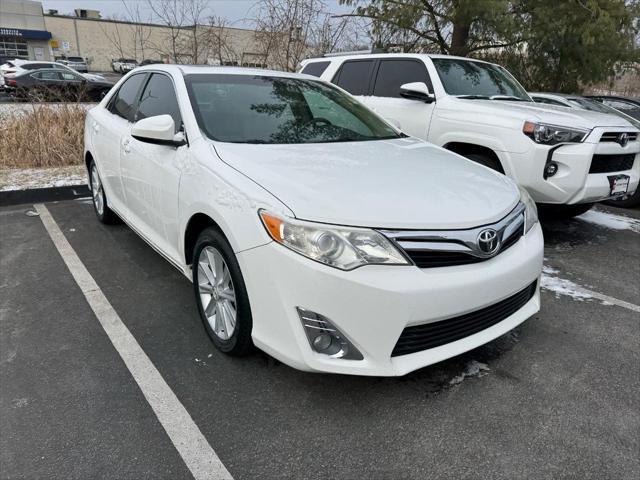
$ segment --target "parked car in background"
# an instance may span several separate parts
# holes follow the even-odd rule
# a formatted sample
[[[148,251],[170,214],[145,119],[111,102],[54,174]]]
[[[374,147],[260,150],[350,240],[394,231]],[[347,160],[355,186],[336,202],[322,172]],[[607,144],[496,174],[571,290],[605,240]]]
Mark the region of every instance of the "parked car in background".
[[[85,127],[85,156],[96,215],[105,224],[119,217],[192,281],[199,314],[214,345],[222,352],[241,356],[254,344],[291,367],[311,371],[384,376],[402,375],[477,347],[509,331],[540,310],[539,282],[543,257],[543,239],[534,201],[508,178],[433,145],[406,136],[337,87],[308,76],[243,68],[154,65],[141,68],[123,78],[100,104],[87,112]]]
[[[551,105],[588,110],[603,113],[616,115],[624,119],[630,123],[635,127],[640,129],[640,120],[630,116],[628,114],[593,99],[577,95],[557,93],[553,93],[529,92],[529,94],[536,103],[541,103]]]
[[[127,73],[137,67],[139,63],[134,59],[130,59],[120,58],[112,60],[112,68],[114,72],[121,73]]]
[[[604,103],[601,103],[591,98],[587,98],[575,95],[552,93],[542,93],[536,92],[530,94],[535,102],[571,108],[583,109],[616,115],[626,120],[640,130],[640,121]],[[640,204],[640,188],[637,188],[635,192],[629,192],[626,195],[604,202],[617,207],[629,208]],[[636,162],[640,161],[636,156]]]
[[[164,62],[160,60],[148,59],[146,59],[141,62],[140,61],[140,66],[158,64],[163,64]]]
[[[88,68],[86,60],[82,57],[76,57],[72,56],[70,57],[66,57],[56,58],[56,62],[69,67],[78,72],[83,73],[88,73]]]
[[[527,189],[536,202],[544,205],[546,212],[567,217],[584,213],[596,202],[624,195],[637,189],[640,173],[640,162],[634,160],[640,151],[637,128],[621,118],[596,112],[553,107],[534,103],[522,86],[501,66],[477,60],[441,55],[411,54],[368,54],[337,56],[309,59],[302,62],[302,72],[333,82],[388,119],[399,123],[404,133],[429,141],[507,175]],[[623,145],[610,140],[624,133],[631,140]]]
[[[589,96],[587,97],[623,112],[631,116],[636,119],[640,120],[640,99],[636,98],[616,96]]]
[[[23,71],[18,74],[5,78],[5,88],[9,94],[17,98],[40,101],[98,101],[112,88],[113,84],[108,82],[90,81],[78,73],[54,68],[45,69],[29,70]]]
[[[18,62],[9,62],[7,70],[2,70],[3,66],[0,69],[5,76],[9,77],[25,71],[29,71],[41,69],[56,69],[82,75],[85,78],[91,81],[107,82],[107,79],[101,75],[88,73],[81,73],[66,65],[57,62],[37,61],[20,61]]]

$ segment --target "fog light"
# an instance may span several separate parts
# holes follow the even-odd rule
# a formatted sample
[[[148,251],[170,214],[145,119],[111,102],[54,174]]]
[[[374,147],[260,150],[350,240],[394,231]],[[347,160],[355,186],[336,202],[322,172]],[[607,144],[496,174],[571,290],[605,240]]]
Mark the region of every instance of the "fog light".
[[[558,169],[558,164],[554,162],[551,162],[547,164],[545,168],[545,172],[546,178],[554,176],[557,173]]]
[[[315,352],[334,358],[357,360],[362,360],[363,356],[353,344],[348,340],[344,336],[326,317],[312,311],[297,307],[297,311],[304,328],[311,347]]]
[[[313,348],[319,352],[323,352],[328,349],[331,345],[332,341],[332,337],[325,333],[320,333],[314,338],[313,343]]]

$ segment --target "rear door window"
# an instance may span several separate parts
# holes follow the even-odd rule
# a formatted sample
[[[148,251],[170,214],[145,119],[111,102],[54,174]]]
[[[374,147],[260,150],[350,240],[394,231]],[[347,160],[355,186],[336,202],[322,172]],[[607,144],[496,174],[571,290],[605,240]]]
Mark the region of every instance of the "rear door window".
[[[353,95],[366,95],[369,90],[369,86],[374,60],[354,60],[350,61],[345,61],[332,82],[339,86]]]
[[[62,78],[59,72],[55,70],[52,70],[48,71],[42,71],[36,72],[32,74],[32,77],[39,79],[39,80],[52,81],[62,80]]]
[[[135,121],[154,116],[167,114],[172,117],[175,123],[176,131],[180,129],[182,121],[177,99],[173,83],[167,75],[153,73],[143,91],[135,118]]]
[[[315,62],[309,63],[302,69],[301,73],[315,76],[320,77],[331,63],[328,61],[323,61],[321,62]]]
[[[131,122],[133,122],[140,90],[147,76],[146,74],[138,74],[132,76],[124,82],[110,102],[109,110],[114,114],[119,116]]]
[[[400,88],[402,84],[417,82],[423,82],[428,86],[431,92],[433,91],[431,84],[425,65],[419,60],[401,59],[394,59],[384,60],[383,58],[380,62],[374,86],[373,95],[380,97],[393,97],[400,98]]]

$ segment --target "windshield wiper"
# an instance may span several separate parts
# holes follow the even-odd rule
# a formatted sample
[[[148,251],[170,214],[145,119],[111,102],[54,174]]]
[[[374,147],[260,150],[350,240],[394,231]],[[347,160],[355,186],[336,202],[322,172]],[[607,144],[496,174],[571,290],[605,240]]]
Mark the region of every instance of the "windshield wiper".
[[[518,101],[528,101],[519,97],[508,95],[494,95],[488,98],[494,100]]]
[[[456,95],[456,98],[467,99],[484,99],[488,100],[492,98],[491,97],[486,95]]]

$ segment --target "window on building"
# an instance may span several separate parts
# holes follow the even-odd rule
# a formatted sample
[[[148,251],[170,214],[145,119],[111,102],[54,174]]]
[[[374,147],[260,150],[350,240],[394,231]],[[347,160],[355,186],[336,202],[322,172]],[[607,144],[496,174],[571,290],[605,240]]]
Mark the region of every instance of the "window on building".
[[[431,85],[425,66],[421,61],[413,60],[381,60],[376,78],[373,95],[380,97],[400,97],[400,88],[403,84],[415,82],[422,82],[429,86]]]
[[[0,36],[0,56],[29,58],[27,42],[17,37],[4,37]]]
[[[182,122],[181,116],[173,84],[171,80],[168,76],[161,74],[153,74],[143,91],[136,115],[136,121],[153,116],[168,114],[173,118],[177,131],[179,130]]]
[[[354,60],[352,61],[346,61],[341,67],[333,82],[353,95],[364,95],[368,93],[368,88],[371,72],[373,65],[373,60]]]
[[[111,112],[126,119],[131,122],[133,122],[138,96],[143,83],[147,76],[146,74],[138,74],[132,76],[124,82],[115,95],[111,102],[110,107]]]

